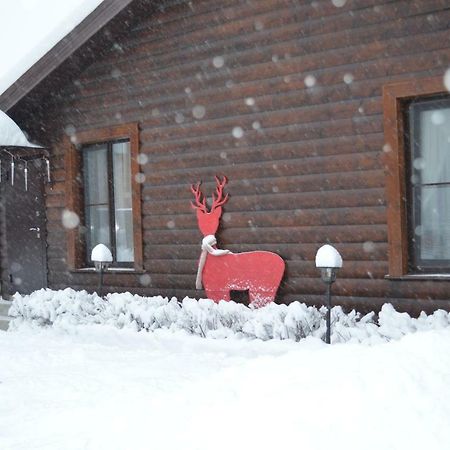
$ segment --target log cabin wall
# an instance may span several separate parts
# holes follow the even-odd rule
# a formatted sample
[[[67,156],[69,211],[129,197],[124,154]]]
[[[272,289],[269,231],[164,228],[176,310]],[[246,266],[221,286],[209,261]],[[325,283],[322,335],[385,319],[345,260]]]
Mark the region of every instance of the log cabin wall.
[[[129,291],[147,295],[202,296],[203,292],[194,290],[201,237],[190,203],[189,185],[202,178],[204,191],[212,193],[215,173],[228,176],[227,192],[231,193],[218,235],[220,246],[236,252],[261,249],[278,252],[288,265],[278,298],[281,303],[297,300],[320,304],[325,290],[313,261],[318,247],[327,242],[337,246],[345,263],[333,288],[337,303],[365,311],[389,301],[412,312],[439,307],[449,309],[450,282],[387,280],[388,254],[384,172],[382,163],[383,133],[382,85],[393,81],[442,74],[449,64],[450,14],[447,0],[348,0],[342,8],[327,0],[202,0],[195,0],[150,11],[132,31],[58,94],[49,116],[59,117],[60,126],[53,136],[138,121],[140,129],[140,152],[148,156],[148,163],[143,165],[142,204],[144,268],[150,279],[139,274],[108,274],[105,280],[111,291]],[[96,275],[71,272],[67,266],[66,232],[60,221],[65,202],[64,146],[54,144],[54,187],[47,191],[49,287],[56,288],[96,289]]]

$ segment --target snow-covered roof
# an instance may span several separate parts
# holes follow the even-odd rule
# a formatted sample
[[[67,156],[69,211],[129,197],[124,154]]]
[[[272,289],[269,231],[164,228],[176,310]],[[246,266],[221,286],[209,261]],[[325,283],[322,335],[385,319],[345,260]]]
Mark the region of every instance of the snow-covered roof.
[[[132,0],[21,0],[14,2],[8,2],[8,7],[2,6],[0,12],[0,109],[7,112],[50,75],[112,20],[118,18],[112,28],[115,33],[124,33],[133,21],[124,19],[130,18]],[[19,37],[25,34],[24,41]],[[121,19],[117,17],[123,12]],[[5,10],[8,14],[4,15]]]
[[[0,95],[4,92],[42,57],[91,13],[103,0],[23,0],[2,2],[0,20]]]
[[[25,135],[17,124],[6,114],[0,110],[0,147],[7,146],[26,147],[39,148],[39,145],[35,145],[29,142]]]

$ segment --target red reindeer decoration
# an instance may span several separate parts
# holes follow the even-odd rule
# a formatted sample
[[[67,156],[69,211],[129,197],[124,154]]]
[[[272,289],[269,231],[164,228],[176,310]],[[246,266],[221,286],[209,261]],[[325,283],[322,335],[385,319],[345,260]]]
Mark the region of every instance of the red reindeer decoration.
[[[204,286],[208,298],[217,302],[221,300],[230,301],[230,291],[248,291],[250,304],[256,307],[263,306],[274,300],[278,288],[284,272],[285,264],[282,258],[275,253],[264,251],[247,252],[234,254],[228,250],[221,250],[216,247],[217,242],[215,237],[222,211],[222,206],[228,199],[228,194],[224,195],[223,189],[227,181],[225,177],[221,180],[216,176],[216,191],[210,211],[208,211],[205,198],[200,189],[201,182],[191,186],[196,201],[191,204],[196,210],[199,228],[203,235],[202,250],[197,275],[196,288],[200,290]]]

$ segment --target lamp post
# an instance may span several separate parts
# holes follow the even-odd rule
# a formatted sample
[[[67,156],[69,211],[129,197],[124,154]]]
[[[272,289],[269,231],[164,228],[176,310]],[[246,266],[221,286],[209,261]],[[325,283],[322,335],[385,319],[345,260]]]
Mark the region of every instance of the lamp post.
[[[335,282],[337,270],[343,266],[342,258],[338,251],[333,246],[326,244],[319,248],[316,254],[315,262],[317,268],[320,268],[321,272],[321,279],[326,285],[327,308],[326,323],[327,328],[326,333],[326,343],[330,345],[331,339],[331,285]]]
[[[99,296],[103,298],[103,276],[104,272],[108,270],[108,268],[112,262],[113,258],[112,259],[112,254],[108,247],[103,244],[97,244],[93,249],[91,255],[91,259],[94,263],[95,269],[99,274]]]

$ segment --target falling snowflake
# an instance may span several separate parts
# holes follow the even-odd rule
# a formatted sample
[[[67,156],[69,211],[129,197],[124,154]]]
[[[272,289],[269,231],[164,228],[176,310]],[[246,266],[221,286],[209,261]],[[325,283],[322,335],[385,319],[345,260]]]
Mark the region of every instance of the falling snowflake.
[[[184,122],[184,115],[181,113],[177,112],[175,115],[175,122],[178,124],[180,124]]]
[[[72,229],[76,228],[79,224],[80,223],[80,219],[78,215],[74,212],[67,209],[64,209],[62,213],[62,218],[61,218],[64,228],[68,229]]]
[[[140,184],[144,183],[146,179],[145,174],[144,174],[140,172],[135,175],[135,181]]]
[[[242,138],[244,133],[243,129],[239,126],[237,126],[232,129],[232,134],[234,138],[238,139]]]
[[[346,73],[343,77],[343,81],[348,85],[352,83],[354,79],[354,76],[350,73]]]
[[[224,66],[224,62],[225,62],[223,57],[221,56],[217,56],[215,57],[214,57],[212,62],[214,67],[216,68],[220,68]]]
[[[375,247],[374,242],[370,241],[365,241],[363,245],[363,250],[367,253],[373,252],[375,249]]]
[[[144,274],[139,277],[139,281],[142,286],[148,286],[150,285],[152,280],[151,279],[150,275],[146,274]]]
[[[316,82],[316,78],[312,75],[307,75],[304,80],[306,87],[310,88],[315,86]]]
[[[137,156],[137,160],[138,164],[142,165],[147,164],[148,160],[148,156],[145,154],[141,153]]]
[[[198,119],[202,119],[205,115],[206,111],[205,107],[201,105],[195,105],[192,110],[192,115],[193,113],[194,118]]]

